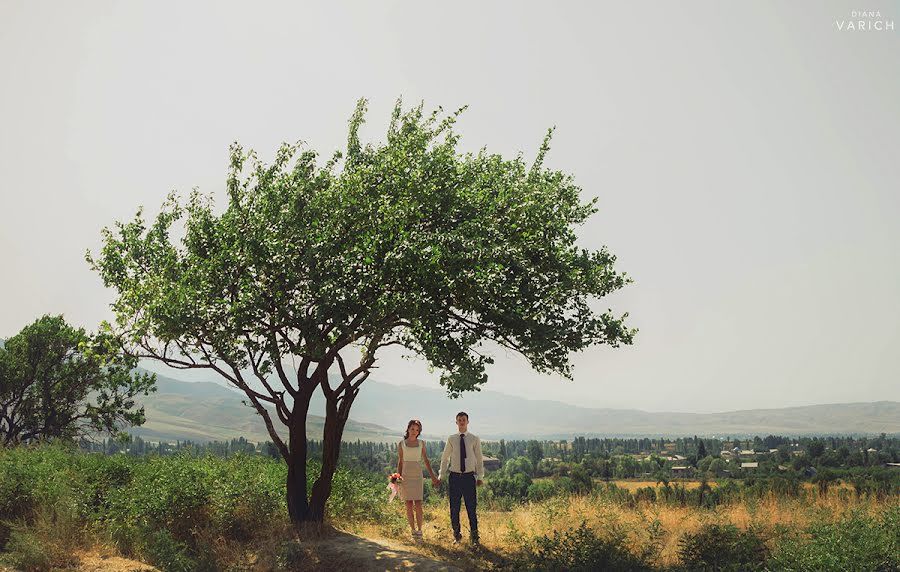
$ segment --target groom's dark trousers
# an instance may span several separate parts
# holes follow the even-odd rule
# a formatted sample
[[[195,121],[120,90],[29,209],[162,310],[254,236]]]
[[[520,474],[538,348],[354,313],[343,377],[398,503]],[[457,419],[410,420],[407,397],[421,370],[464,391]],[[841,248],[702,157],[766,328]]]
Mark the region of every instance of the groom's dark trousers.
[[[474,472],[460,473],[450,471],[449,480],[449,496],[451,523],[455,539],[461,538],[460,519],[461,500],[464,500],[469,521],[471,538],[478,539],[478,529],[476,509],[476,480]]]

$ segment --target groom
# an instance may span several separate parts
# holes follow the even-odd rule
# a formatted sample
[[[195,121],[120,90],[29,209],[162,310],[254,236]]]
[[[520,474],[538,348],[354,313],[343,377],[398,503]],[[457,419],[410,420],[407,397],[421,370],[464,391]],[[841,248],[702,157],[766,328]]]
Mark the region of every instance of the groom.
[[[467,413],[461,412],[456,415],[457,432],[449,437],[443,451],[440,468],[439,480],[443,481],[449,467],[449,497],[451,522],[454,535],[454,544],[461,542],[460,516],[461,500],[464,499],[469,520],[470,540],[475,545],[479,544],[479,540],[476,509],[476,486],[483,485],[484,467],[480,439],[467,431],[469,421]]]

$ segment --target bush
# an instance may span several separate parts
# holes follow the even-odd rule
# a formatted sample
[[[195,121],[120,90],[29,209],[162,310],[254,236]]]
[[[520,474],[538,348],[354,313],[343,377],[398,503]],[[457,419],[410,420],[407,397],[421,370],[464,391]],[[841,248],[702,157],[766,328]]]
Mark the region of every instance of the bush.
[[[178,542],[190,543],[193,529],[206,527],[211,520],[213,481],[210,477],[209,465],[216,461],[204,460],[194,460],[183,453],[172,457],[152,458],[136,464],[133,480],[129,486],[109,491],[109,510],[104,520],[120,526],[134,524],[137,528],[155,531],[167,529]]]
[[[634,498],[636,502],[642,502],[655,503],[657,499],[656,490],[651,486],[638,488],[634,493]]]
[[[536,502],[548,499],[554,497],[558,492],[556,484],[552,481],[538,481],[533,483],[528,487],[527,494],[528,501]]]
[[[834,523],[816,523],[807,528],[803,534],[787,537],[776,545],[770,562],[772,568],[787,571],[835,571],[852,570],[862,572],[900,571],[900,508],[893,507],[879,518],[873,518],[863,514],[858,514]]]
[[[759,532],[753,529],[742,531],[733,525],[706,524],[698,533],[685,535],[679,542],[679,555],[683,568],[687,570],[743,571],[762,570],[768,555],[765,540]]]
[[[396,516],[396,512],[390,509],[387,503],[388,493],[386,489],[387,477],[358,470],[339,466],[332,480],[332,490],[327,505],[327,514],[331,518],[352,522],[365,521],[382,522]],[[319,471],[318,466],[311,465],[307,472],[318,476]],[[423,499],[427,499],[430,489],[430,483],[426,483]],[[311,490],[313,484],[309,483],[307,490]],[[280,485],[284,488],[284,479]]]
[[[145,556],[149,562],[164,572],[194,572],[198,569],[195,562],[188,554],[188,548],[186,544],[175,539],[171,533],[166,530],[158,530],[149,534],[146,540]]]
[[[287,468],[283,462],[264,457],[236,455],[224,459],[210,456],[195,458],[188,451],[171,456],[132,457],[124,455],[85,454],[60,446],[37,446],[0,450],[0,549],[15,550],[8,558],[19,557],[19,567],[38,570],[54,564],[55,556],[44,557],[36,547],[51,545],[67,548],[88,530],[97,535],[96,541],[113,543],[122,554],[151,560],[164,570],[213,570],[219,567],[215,559],[228,559],[229,546],[265,537],[288,520],[285,487]],[[379,475],[340,467],[335,474],[327,507],[327,517],[345,522],[372,521],[390,526],[403,521],[403,516],[386,503],[385,480]],[[309,487],[318,475],[318,464],[308,463]]]
[[[45,447],[20,447],[3,451],[0,457],[0,520],[8,520],[18,518],[30,519],[38,507],[55,505],[60,499],[71,496],[71,488],[77,479],[71,468],[71,453],[59,445]]]
[[[624,572],[650,570],[650,566],[628,551],[625,532],[615,529],[609,536],[600,537],[583,522],[578,528],[562,533],[555,531],[551,537],[539,537],[523,545],[522,549],[513,560],[513,567],[518,570],[590,572],[601,570],[611,570]]]
[[[532,484],[531,478],[523,473],[517,473],[511,476],[507,476],[499,474],[491,478],[488,482],[489,487],[495,497],[504,497],[519,500],[523,500],[527,498],[529,488]]]

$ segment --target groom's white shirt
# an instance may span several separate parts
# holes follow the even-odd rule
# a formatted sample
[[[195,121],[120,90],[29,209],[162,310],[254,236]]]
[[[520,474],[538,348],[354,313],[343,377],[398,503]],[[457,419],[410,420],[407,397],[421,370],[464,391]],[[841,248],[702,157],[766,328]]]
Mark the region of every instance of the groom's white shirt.
[[[444,479],[448,471],[460,473],[474,471],[477,480],[483,480],[485,473],[480,439],[475,435],[469,432],[464,432],[466,451],[465,468],[460,468],[460,433],[456,433],[448,437],[442,454],[439,478]]]

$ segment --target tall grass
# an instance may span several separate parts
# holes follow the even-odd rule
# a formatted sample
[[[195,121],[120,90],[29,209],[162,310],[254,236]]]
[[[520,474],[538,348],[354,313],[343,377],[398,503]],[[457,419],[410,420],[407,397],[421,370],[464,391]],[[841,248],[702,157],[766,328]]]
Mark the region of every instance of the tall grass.
[[[446,497],[427,486],[425,543],[410,543],[402,503],[387,504],[384,476],[341,468],[335,475],[327,518],[338,527],[407,542],[408,549],[451,561],[464,569],[582,570],[845,570],[900,571],[900,503],[897,495],[867,495],[836,486],[825,491],[771,482],[740,486],[728,481],[714,486],[701,497],[698,489],[672,487],[668,492],[649,484],[633,487],[597,484],[589,494],[571,494],[547,482],[527,502],[495,496],[489,487],[479,488],[479,530],[484,552],[453,545]],[[70,566],[74,551],[94,546],[155,565],[164,571],[289,570],[305,557],[297,532],[289,523],[285,503],[286,468],[281,462],[261,457],[135,457],[86,454],[55,446],[0,450],[0,563],[35,572]],[[319,467],[309,464],[310,482]],[[464,537],[467,519],[462,515]]]
[[[236,558],[234,546],[256,547],[270,545],[272,537],[286,539],[285,530],[290,530],[286,508],[285,485],[287,471],[283,463],[268,458],[237,455],[225,459],[211,456],[196,458],[184,454],[167,457],[135,457],[85,454],[58,446],[0,450],[0,549],[7,552],[6,558],[21,569],[44,570],[65,565],[75,547],[87,543],[106,546],[123,555],[137,558],[166,570],[224,570],[225,560]],[[327,512],[330,519],[352,526],[361,520],[400,522],[400,518],[382,502],[384,482],[376,476],[340,468],[336,474]],[[309,463],[310,488],[319,466]],[[39,546],[48,547],[39,558]]]

